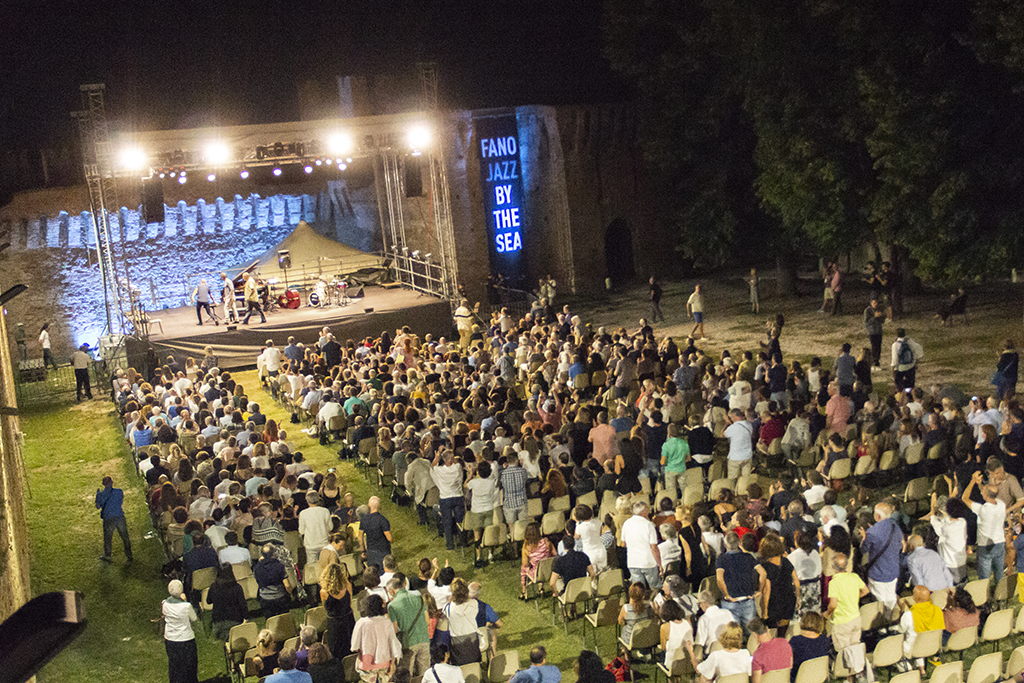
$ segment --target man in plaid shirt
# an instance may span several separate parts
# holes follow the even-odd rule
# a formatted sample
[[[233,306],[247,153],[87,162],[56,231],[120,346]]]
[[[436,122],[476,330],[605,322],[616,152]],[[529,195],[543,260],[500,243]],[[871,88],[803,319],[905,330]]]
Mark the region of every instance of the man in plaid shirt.
[[[514,453],[509,458],[506,467],[501,470],[499,477],[499,486],[504,491],[503,504],[503,510],[505,519],[510,528],[510,532],[516,520],[527,520],[525,483],[527,479],[526,470],[519,466],[519,459],[518,454]]]

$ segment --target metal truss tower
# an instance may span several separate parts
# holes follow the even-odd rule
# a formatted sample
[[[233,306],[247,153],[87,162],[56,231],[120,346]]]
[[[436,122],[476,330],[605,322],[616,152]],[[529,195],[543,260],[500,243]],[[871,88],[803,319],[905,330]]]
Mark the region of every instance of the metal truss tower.
[[[104,94],[105,84],[87,84],[80,86],[83,109],[71,115],[78,121],[81,142],[84,173],[89,192],[91,210],[106,311],[108,334],[121,333],[125,328],[125,316],[119,294],[120,287],[130,291],[127,269],[121,261],[123,274],[121,280],[114,264],[122,259],[115,259],[115,245],[111,235],[111,223],[108,207],[119,207],[112,157],[113,153],[105,111]]]
[[[427,158],[430,171],[433,215],[440,248],[443,295],[450,301],[453,309],[459,305],[458,286],[458,269],[455,249],[448,180],[445,160],[444,137],[444,120],[439,108],[438,93],[438,76],[437,65],[434,61],[420,64],[423,91],[424,107],[432,121],[433,138]]]

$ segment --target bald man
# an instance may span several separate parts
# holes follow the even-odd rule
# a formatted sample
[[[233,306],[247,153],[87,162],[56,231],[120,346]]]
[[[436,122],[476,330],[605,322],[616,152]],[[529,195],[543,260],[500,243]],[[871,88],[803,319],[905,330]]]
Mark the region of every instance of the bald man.
[[[364,548],[365,564],[382,569],[384,557],[391,554],[391,547],[392,537],[390,524],[386,517],[380,513],[380,500],[376,495],[369,499],[367,506],[369,510],[368,514],[363,515],[360,521],[360,535]]]

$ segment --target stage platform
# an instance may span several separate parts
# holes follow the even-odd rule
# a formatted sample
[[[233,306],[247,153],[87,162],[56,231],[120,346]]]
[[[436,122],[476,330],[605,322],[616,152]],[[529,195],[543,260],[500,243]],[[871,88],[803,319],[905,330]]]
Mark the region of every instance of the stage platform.
[[[183,365],[186,358],[190,356],[200,362],[208,345],[213,347],[223,369],[252,367],[267,339],[284,348],[290,335],[306,345],[316,343],[322,328],[328,326],[339,342],[371,336],[376,337],[386,330],[393,335],[396,329],[406,325],[418,335],[453,336],[453,325],[450,307],[446,301],[405,289],[386,289],[379,287],[366,287],[364,296],[343,307],[310,308],[304,305],[296,309],[279,309],[267,316],[267,323],[261,323],[254,313],[249,325],[238,324],[236,330],[228,330],[224,320],[217,326],[207,321],[205,311],[203,326],[198,325],[194,306],[150,312],[150,342],[163,362],[167,355],[172,355]],[[221,307],[217,306],[217,315],[221,316]]]

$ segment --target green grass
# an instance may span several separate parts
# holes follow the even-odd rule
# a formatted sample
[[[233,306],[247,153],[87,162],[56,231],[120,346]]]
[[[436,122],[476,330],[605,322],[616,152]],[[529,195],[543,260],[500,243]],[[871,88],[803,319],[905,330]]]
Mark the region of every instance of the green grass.
[[[157,618],[166,583],[159,574],[163,558],[157,538],[142,538],[151,528],[142,482],[135,474],[115,416],[103,401],[31,411],[22,418],[26,441],[25,457],[30,487],[28,516],[32,545],[32,594],[69,588],[84,593],[89,626],[83,635],[40,672],[39,681],[154,681],[166,678],[166,660],[162,640],[149,620]],[[396,555],[403,571],[412,574],[420,557],[448,559],[462,577],[483,582],[485,599],[500,613],[504,624],[499,636],[499,649],[517,649],[525,666],[531,646],[545,644],[551,661],[571,676],[573,660],[584,647],[581,621],[571,622],[568,638],[561,624],[553,625],[549,601],[540,610],[518,600],[519,562],[497,559],[484,569],[473,569],[471,553],[447,552],[434,531],[417,525],[414,511],[391,504],[385,497],[384,511],[392,523]],[[322,447],[290,424],[285,410],[255,386],[254,371],[237,375],[269,415],[290,428],[289,441],[302,450],[313,467],[320,471],[335,465],[360,503],[378,491],[350,462],[337,462],[336,447]],[[102,527],[93,500],[103,475],[110,474],[125,492],[125,509],[135,557],[134,564],[126,567],[119,537],[114,537],[114,562],[110,565],[97,560],[102,553]],[[223,657],[219,643],[199,634],[200,680],[223,674]],[[607,659],[614,648],[614,629],[608,627],[599,634],[600,652]],[[588,631],[588,649],[594,645]],[[300,620],[302,610],[292,612]]]

